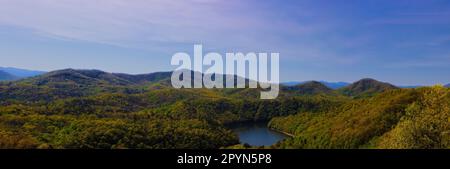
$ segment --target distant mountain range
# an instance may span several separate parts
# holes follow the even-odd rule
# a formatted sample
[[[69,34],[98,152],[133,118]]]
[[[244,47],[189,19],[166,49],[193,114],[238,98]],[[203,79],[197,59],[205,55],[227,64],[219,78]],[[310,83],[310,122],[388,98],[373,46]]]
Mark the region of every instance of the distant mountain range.
[[[421,85],[414,85],[410,86],[399,86],[397,87],[404,88],[414,88],[425,87],[427,86]],[[450,84],[446,84],[448,85],[444,85],[444,87],[450,87]]]
[[[0,81],[15,80],[19,78],[7,72],[0,70]]]
[[[30,77],[34,77],[40,75],[45,75],[39,79],[46,77],[52,78],[54,81],[58,76],[69,75],[74,75],[69,77],[78,78],[76,79],[80,80],[87,77],[89,78],[93,75],[111,83],[116,84],[122,84],[122,85],[139,83],[152,82],[157,81],[162,79],[166,79],[166,84],[171,75],[171,72],[160,72],[145,74],[136,75],[132,75],[120,73],[109,73],[98,70],[82,70],[68,69],[53,71],[48,73],[44,71],[40,71],[23,69],[10,67],[0,67],[0,81],[4,81],[17,80]],[[339,82],[317,81],[293,81],[289,82],[285,82],[280,84],[287,87],[287,90],[298,88],[311,89],[306,92],[312,94],[321,91],[327,93],[327,89],[323,88],[323,86],[318,86],[318,90],[312,90],[310,87],[318,84],[319,83],[332,90],[340,89],[345,87],[349,88],[348,87],[353,84],[346,82]],[[412,86],[399,86],[395,88],[413,88],[422,87],[419,85],[414,85]],[[384,85],[373,85],[383,88]],[[450,83],[444,86],[446,87],[450,87]],[[389,84],[390,88],[395,85]],[[64,80],[68,77],[63,77],[65,78],[59,80]],[[304,84],[304,86],[298,86]],[[40,80],[34,79],[38,81]]]
[[[406,86],[398,86],[398,87],[407,89],[410,88],[416,88],[423,87],[425,86],[417,85],[408,85]]]
[[[38,71],[32,70],[22,69],[10,67],[0,67],[0,81],[5,80],[15,80],[23,78],[31,77],[39,75],[46,73],[47,72],[42,71]]]
[[[344,82],[333,82],[321,81],[317,81],[315,82],[319,82],[323,84],[329,88],[334,89],[336,89],[350,85],[350,83]],[[301,82],[291,81],[292,82],[287,82],[281,84],[283,85],[288,86],[292,86],[308,83],[312,81],[305,81]]]
[[[29,86],[47,86],[53,88],[55,93],[60,93],[63,95],[79,95],[81,96],[89,93],[106,90],[110,90],[114,87],[123,86],[121,87],[146,86],[151,85],[151,88],[170,87],[172,86],[170,81],[172,72],[159,72],[146,74],[134,75],[119,73],[110,73],[98,70],[87,70],[65,69],[50,72],[41,75],[16,81],[16,84],[26,84]],[[342,82],[332,83],[328,82],[310,81],[295,85],[281,85],[281,94],[287,96],[314,95],[318,94],[333,95],[344,95],[358,97],[370,96],[390,89],[396,89],[399,88],[391,84],[377,81],[373,79],[363,79],[352,84]],[[252,89],[248,88],[248,89],[226,91],[233,93],[237,96],[241,97],[248,96],[256,96],[258,89]],[[139,92],[139,87],[128,91],[128,93],[132,93]],[[8,76],[4,75],[7,79],[14,79],[14,76]],[[34,90],[30,88],[29,91]],[[236,79],[240,77],[235,77]],[[115,90],[119,88],[114,88]]]
[[[332,89],[338,89],[344,87],[345,87],[351,84],[352,83],[342,82],[335,82],[321,81],[317,81]],[[300,82],[296,81],[292,81],[288,82],[285,82],[280,84],[287,86],[293,86],[306,83],[311,81],[304,81]],[[398,86],[396,87],[403,88],[412,88],[425,87],[422,85],[401,85],[403,86]],[[446,87],[450,87],[450,84],[447,84]]]

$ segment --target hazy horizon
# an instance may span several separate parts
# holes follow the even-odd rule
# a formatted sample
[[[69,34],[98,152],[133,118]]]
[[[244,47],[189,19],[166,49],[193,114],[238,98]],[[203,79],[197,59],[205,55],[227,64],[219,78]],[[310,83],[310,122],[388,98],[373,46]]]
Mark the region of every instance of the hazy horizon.
[[[384,81],[370,77],[361,77],[361,78],[353,80],[354,81],[332,81],[321,79],[317,79],[297,80],[299,81],[294,80],[288,81],[280,81],[280,85],[282,83],[286,84],[287,83],[299,83],[311,81],[315,81],[333,83],[348,83],[350,84],[357,81],[367,78],[369,78],[383,82],[390,83],[396,86],[401,87],[405,87],[424,86],[429,86],[441,84],[441,85],[445,85],[450,84],[450,83],[438,83],[429,85],[419,84],[396,84],[388,81]],[[96,70],[103,71],[109,73],[123,73],[133,75],[146,74],[150,73],[165,72],[169,72],[173,70],[161,71],[138,73],[131,73],[121,72],[107,71],[99,69],[92,68],[90,69],[67,68],[54,70],[35,70],[23,68],[14,67],[6,66],[1,66],[0,64],[0,68],[9,68],[22,69],[32,71],[39,71],[47,73],[53,71],[63,70],[66,69],[85,70]]]

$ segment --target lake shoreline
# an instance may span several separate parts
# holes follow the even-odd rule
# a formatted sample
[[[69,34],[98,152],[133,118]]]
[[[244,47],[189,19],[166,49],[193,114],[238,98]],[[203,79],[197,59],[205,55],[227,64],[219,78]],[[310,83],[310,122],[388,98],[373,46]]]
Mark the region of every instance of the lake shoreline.
[[[268,127],[269,129],[275,132],[281,133],[290,137],[295,137],[295,135],[290,133],[279,130],[274,128]]]
[[[239,137],[239,141],[243,144],[248,144],[252,146],[271,146],[275,144],[280,141],[293,136],[292,134],[276,130],[269,127],[268,122],[269,121],[261,121],[255,122],[256,121],[249,122],[251,121],[247,122],[241,123],[236,123],[232,125],[228,125],[229,129],[236,133]]]
[[[255,121],[251,120],[248,120],[244,121],[240,121],[224,124],[225,127],[231,130],[234,130],[232,129],[237,127],[236,126],[248,125],[253,124],[263,124],[265,123],[268,129],[273,131],[279,133],[286,135],[290,137],[295,137],[295,135],[290,133],[273,128],[268,125],[270,121],[271,120],[263,120]]]

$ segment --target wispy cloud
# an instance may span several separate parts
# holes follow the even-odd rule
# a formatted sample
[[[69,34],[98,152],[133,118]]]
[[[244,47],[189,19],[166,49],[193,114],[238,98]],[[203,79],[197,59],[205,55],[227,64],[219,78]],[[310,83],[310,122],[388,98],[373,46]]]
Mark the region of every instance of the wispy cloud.
[[[206,34],[213,35],[223,29],[230,28],[230,25],[237,24],[241,26],[247,26],[242,24],[247,22],[233,23],[233,18],[222,15],[219,15],[218,7],[223,7],[232,6],[232,3],[224,3],[221,1],[201,1],[197,0],[175,1],[153,0],[149,1],[145,0],[133,0],[132,2],[123,0],[98,0],[94,1],[88,0],[39,0],[35,1],[19,0],[7,0],[1,2],[0,9],[0,23],[19,26],[32,29],[36,31],[52,35],[82,40],[106,43],[121,44],[136,43],[142,41],[171,42],[179,42],[192,41],[198,39],[202,39]]]
[[[201,0],[176,0],[172,1],[162,0],[70,0],[38,0],[34,1],[22,0],[1,0],[0,5],[0,24],[12,25],[32,29],[39,33],[73,39],[133,47],[162,43],[211,43],[226,42],[225,46],[232,44],[246,46],[257,43],[263,43],[264,38],[270,38],[270,32],[278,31],[307,32],[312,30],[308,27],[293,23],[274,20],[267,15],[257,14],[252,14],[251,10],[253,6],[241,1]]]
[[[286,15],[278,15],[276,6],[272,8],[262,5],[261,1],[221,0],[95,0],[36,0],[32,1],[24,0],[0,0],[0,25],[11,25],[32,30],[37,34],[50,37],[86,41],[130,48],[135,48],[165,51],[178,50],[175,46],[198,43],[202,43],[207,47],[215,48],[219,47],[223,50],[254,51],[268,51],[285,53],[284,58],[311,58],[307,55],[297,55],[304,53],[318,53],[319,49],[313,49],[311,45],[298,42],[306,40],[303,35],[311,36],[315,33],[331,29],[330,24],[322,22],[301,21],[303,16],[311,17],[310,11],[304,10],[300,7],[295,9],[303,12],[285,11]],[[305,51],[298,51],[296,47],[300,45]],[[289,49],[285,46],[294,46]]]

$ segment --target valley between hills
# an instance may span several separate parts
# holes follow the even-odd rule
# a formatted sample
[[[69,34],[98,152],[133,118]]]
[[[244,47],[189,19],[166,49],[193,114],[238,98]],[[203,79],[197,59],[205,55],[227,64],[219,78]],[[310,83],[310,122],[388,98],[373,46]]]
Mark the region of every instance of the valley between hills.
[[[281,85],[278,99],[270,100],[259,100],[260,89],[173,89],[170,82],[171,72],[164,72],[136,75],[106,72],[98,70],[86,70],[64,69],[21,78],[1,71],[5,81],[0,82],[0,148],[27,149],[120,149],[124,148],[139,149],[206,149],[235,148],[314,149],[420,149],[450,148],[450,89],[441,85],[413,88],[401,88],[391,84],[367,78],[339,88],[331,88],[316,80],[294,85]],[[235,123],[250,123],[268,120],[268,125],[271,129],[287,133],[292,136],[270,146],[256,147],[241,144],[237,135],[225,126]]]

